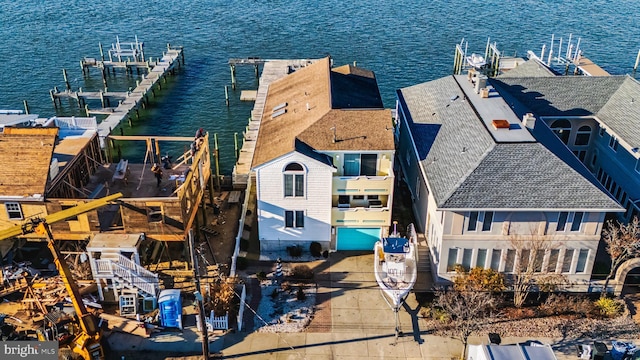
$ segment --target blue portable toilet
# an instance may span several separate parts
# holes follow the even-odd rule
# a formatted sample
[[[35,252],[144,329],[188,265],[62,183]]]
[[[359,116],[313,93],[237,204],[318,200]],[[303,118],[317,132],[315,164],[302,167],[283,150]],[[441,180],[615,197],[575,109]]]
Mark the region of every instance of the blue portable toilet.
[[[182,303],[179,289],[169,289],[161,291],[158,299],[160,320],[161,326],[178,328],[182,329]]]

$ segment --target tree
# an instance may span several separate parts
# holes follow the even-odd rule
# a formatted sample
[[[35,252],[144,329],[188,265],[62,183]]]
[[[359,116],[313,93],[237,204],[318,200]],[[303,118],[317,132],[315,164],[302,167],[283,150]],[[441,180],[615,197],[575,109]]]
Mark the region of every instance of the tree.
[[[614,222],[609,220],[606,228],[602,230],[602,238],[606,245],[606,250],[611,259],[611,266],[610,271],[605,280],[603,296],[607,293],[608,283],[622,263],[630,259],[640,256],[640,222],[636,216],[630,223],[624,224],[618,221]]]
[[[456,325],[457,331],[457,337],[463,344],[463,351],[461,355],[461,360],[465,357],[469,336],[474,332],[480,330],[496,305],[496,298],[491,292],[485,291],[449,291],[441,290],[436,293],[437,299],[435,303],[449,314]]]
[[[511,285],[513,292],[513,303],[515,307],[519,308],[523,306],[530,293],[537,289],[543,291],[555,291],[557,285],[563,283],[564,279],[562,275],[556,273],[557,257],[554,264],[550,260],[545,269],[544,259],[546,254],[551,252],[555,249],[559,255],[559,244],[543,236],[538,235],[536,231],[532,231],[527,235],[517,235],[515,234],[510,237],[510,242],[514,252],[511,259],[508,252],[506,262],[508,268],[513,269],[513,274],[511,280]]]

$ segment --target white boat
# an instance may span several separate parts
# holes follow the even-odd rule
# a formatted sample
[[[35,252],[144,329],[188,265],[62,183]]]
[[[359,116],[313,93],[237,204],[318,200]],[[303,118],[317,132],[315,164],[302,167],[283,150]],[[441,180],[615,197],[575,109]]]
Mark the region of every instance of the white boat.
[[[383,238],[375,243],[374,248],[375,257],[374,260],[374,269],[376,280],[380,287],[387,302],[392,309],[397,312],[414,285],[417,277],[417,237],[412,223],[407,230],[407,235],[404,237],[397,232],[397,222],[394,222],[394,227],[393,232],[389,237]]]
[[[486,59],[483,56],[472,53],[471,55],[466,58],[467,63],[474,68],[479,69],[480,69],[486,65],[487,65]]]

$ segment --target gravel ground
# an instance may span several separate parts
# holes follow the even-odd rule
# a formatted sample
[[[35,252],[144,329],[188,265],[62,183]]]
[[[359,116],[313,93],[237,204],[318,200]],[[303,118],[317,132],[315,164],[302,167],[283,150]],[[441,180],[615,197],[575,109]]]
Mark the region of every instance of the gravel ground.
[[[305,295],[305,300],[297,300],[298,285],[293,285],[287,290],[282,290],[279,285],[273,285],[270,280],[261,282],[261,291],[262,297],[257,312],[260,317],[255,319],[256,325],[255,330],[259,332],[301,332],[310,322],[315,310],[316,290],[315,286],[303,286],[303,291]]]

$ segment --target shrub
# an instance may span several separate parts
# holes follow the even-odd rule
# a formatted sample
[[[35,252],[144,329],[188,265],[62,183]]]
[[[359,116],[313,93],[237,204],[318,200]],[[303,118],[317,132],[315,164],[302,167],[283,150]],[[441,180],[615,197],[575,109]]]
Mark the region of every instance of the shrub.
[[[248,262],[247,258],[243,257],[238,257],[236,262],[236,266],[237,270],[245,270],[248,266]]]
[[[263,281],[267,279],[267,276],[265,272],[263,271],[261,271],[257,273],[256,276],[259,281]]]
[[[505,283],[504,275],[492,269],[486,269],[479,267],[474,268],[467,272],[462,266],[458,265],[454,268],[457,274],[454,278],[454,289],[460,291],[482,291],[501,292],[506,288]]]
[[[291,276],[294,278],[308,280],[313,279],[314,275],[314,274],[310,267],[306,265],[296,265],[292,270]]]
[[[310,251],[311,255],[315,257],[319,257],[321,256],[322,248],[321,244],[318,242],[315,241],[310,244]]]
[[[447,323],[451,321],[451,315],[448,313],[443,309],[438,307],[433,307],[435,308],[431,308],[430,314],[433,319],[438,321],[442,323]]]
[[[322,253],[322,255],[326,260],[329,256],[329,254],[328,250],[324,250]]]
[[[544,303],[539,306],[539,309],[543,315],[576,315],[588,317],[596,317],[599,315],[599,311],[594,302],[592,302],[588,297],[576,295],[551,294]]]
[[[306,294],[304,292],[302,287],[298,287],[298,289],[296,295],[297,300],[299,300],[301,301],[306,299]]]
[[[301,256],[302,254],[302,247],[299,245],[294,245],[292,246],[287,246],[286,249],[289,256],[296,258]]]
[[[623,311],[624,306],[618,301],[614,299],[606,297],[602,297],[595,301],[595,305],[599,310],[601,314],[607,317],[612,318],[619,316]]]

